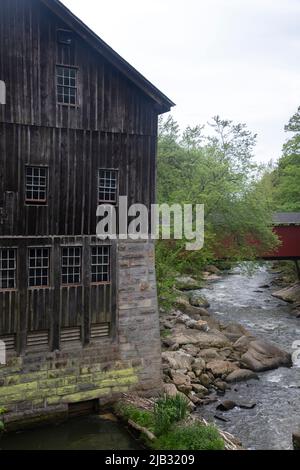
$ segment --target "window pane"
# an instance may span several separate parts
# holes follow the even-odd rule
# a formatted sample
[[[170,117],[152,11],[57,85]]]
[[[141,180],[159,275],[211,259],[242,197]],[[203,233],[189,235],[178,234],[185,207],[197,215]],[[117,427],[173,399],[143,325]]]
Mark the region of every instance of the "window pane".
[[[25,187],[26,201],[28,202],[35,203],[33,202],[40,203],[46,203],[47,193],[48,168],[44,167],[27,166],[25,173],[25,181],[26,189]]]
[[[62,249],[62,283],[66,285],[73,284],[81,284],[81,260],[82,256],[80,247],[66,247]]]
[[[77,101],[77,73],[76,69],[68,67],[57,67],[57,95],[58,103],[65,104],[70,104],[75,105]]]
[[[110,246],[93,246],[91,252],[91,274],[93,283],[109,282],[111,281],[110,270],[111,266],[110,257]]]
[[[0,289],[16,289],[16,249],[0,249]]]
[[[49,248],[29,248],[29,254],[28,258],[29,274],[28,279],[29,287],[47,287],[49,284]]]
[[[108,170],[100,169],[98,173],[98,202],[101,203],[105,202],[108,203],[117,203],[118,183],[118,172],[115,170]]]

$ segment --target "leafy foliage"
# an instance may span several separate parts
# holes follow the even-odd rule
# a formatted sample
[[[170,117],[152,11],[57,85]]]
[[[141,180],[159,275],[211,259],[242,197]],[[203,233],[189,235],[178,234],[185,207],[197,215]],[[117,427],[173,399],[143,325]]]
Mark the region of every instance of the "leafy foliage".
[[[268,251],[275,247],[277,240],[272,231],[272,207],[271,200],[272,188],[260,183],[261,169],[253,161],[253,151],[256,141],[256,136],[249,132],[244,124],[236,124],[216,116],[209,125],[210,134],[205,136],[205,126],[188,127],[181,134],[178,125],[172,117],[160,121],[158,155],[158,202],[172,204],[205,204],[205,242],[203,250],[192,252],[185,251],[185,240],[158,241],[156,251],[159,296],[164,298],[167,304],[172,300],[167,296],[174,277],[177,273],[199,274],[205,265],[217,258],[225,257],[232,260],[255,259],[260,253]]]
[[[300,211],[300,128],[300,106],[296,113],[291,118],[285,128],[286,132],[289,132],[293,134],[291,138],[287,141],[283,147],[283,153],[278,163],[278,167],[273,174],[274,192],[274,200],[276,209],[289,212],[292,211]]]
[[[252,233],[263,245],[263,249],[272,247],[275,241],[270,225],[271,221],[271,212],[270,207],[258,184],[258,177],[259,167],[253,163],[253,150],[256,140],[256,136],[251,134],[244,124],[234,124],[230,121],[222,120],[217,116],[210,125],[214,135],[203,137],[203,127],[199,126],[193,129],[187,127],[180,140],[178,124],[170,116],[166,122],[162,121],[160,127],[158,162],[158,195],[159,203],[205,204],[206,232],[206,240],[205,253],[200,253],[207,258],[213,257],[216,246],[221,247],[226,235],[234,238],[237,243],[231,254],[241,258],[241,248],[244,252],[243,257],[247,254],[254,255],[256,248],[249,245],[247,237]]]

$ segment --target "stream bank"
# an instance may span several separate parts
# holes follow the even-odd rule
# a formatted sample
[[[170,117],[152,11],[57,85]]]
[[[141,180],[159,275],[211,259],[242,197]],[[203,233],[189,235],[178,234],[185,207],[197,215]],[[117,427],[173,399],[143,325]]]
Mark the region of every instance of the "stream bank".
[[[216,390],[215,380],[210,394],[205,403],[205,396],[201,397],[201,402],[197,406],[197,413],[209,421],[213,422],[223,429],[238,437],[246,448],[255,449],[292,449],[292,433],[300,427],[300,369],[295,365],[291,367],[281,367],[265,372],[259,372],[258,376],[259,380],[251,380],[234,384],[227,384],[225,373],[221,381],[226,384],[225,390]],[[207,300],[211,308],[208,323],[212,317],[216,325],[238,324],[252,335],[259,341],[274,344],[282,350],[295,357],[295,342],[300,340],[300,325],[299,320],[291,316],[292,306],[273,297],[274,286],[272,287],[274,276],[265,268],[259,268],[253,276],[248,276],[243,272],[235,270],[229,275],[223,276],[199,291]],[[238,404],[248,404],[248,409],[236,407],[226,412],[215,409],[223,400],[229,400]],[[225,346],[216,351],[218,355],[226,355],[226,350]],[[233,358],[229,356],[229,363],[234,362]],[[164,339],[165,346],[170,337]],[[226,390],[226,397],[220,396]],[[212,397],[213,402],[209,403]]]

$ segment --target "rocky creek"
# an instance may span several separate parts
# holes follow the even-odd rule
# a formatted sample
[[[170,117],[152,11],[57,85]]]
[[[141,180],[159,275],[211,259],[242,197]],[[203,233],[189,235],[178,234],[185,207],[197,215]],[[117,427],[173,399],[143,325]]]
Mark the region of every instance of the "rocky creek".
[[[297,343],[300,339],[300,320],[291,316],[292,306],[273,297],[272,292],[279,289],[271,286],[274,276],[265,268],[261,268],[252,276],[248,276],[237,269],[231,274],[213,283],[201,292],[209,300],[214,317],[224,323],[238,322],[254,334],[256,338],[273,342],[278,346],[294,355],[294,363],[292,368],[280,368],[259,374],[259,380],[252,380],[234,385],[226,393],[226,399],[239,403],[252,403],[257,405],[252,409],[245,409],[235,408],[226,412],[217,412],[218,417],[225,418],[225,423],[216,418],[216,403],[201,407],[201,415],[209,421],[213,421],[221,428],[237,436],[246,448],[253,449],[292,449],[292,433],[300,428],[300,367],[295,360]]]

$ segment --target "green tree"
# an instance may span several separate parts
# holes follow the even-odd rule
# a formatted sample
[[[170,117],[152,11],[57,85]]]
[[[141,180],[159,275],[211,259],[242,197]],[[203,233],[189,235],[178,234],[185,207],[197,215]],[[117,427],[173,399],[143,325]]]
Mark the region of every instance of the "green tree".
[[[256,142],[256,136],[249,131],[244,124],[236,124],[216,116],[209,126],[210,134],[205,136],[205,126],[187,127],[181,135],[178,124],[171,118],[160,123],[158,154],[158,199],[160,203],[188,203],[205,205],[205,248],[198,252],[186,252],[182,241],[158,243],[158,270],[162,278],[166,277],[165,266],[172,267],[177,271],[196,271],[219,254],[229,256],[233,259],[253,258],[275,246],[276,238],[272,231],[272,208],[270,203],[271,197],[266,192],[266,185],[259,183],[260,169],[253,161],[253,152]],[[231,241],[224,249],[226,239]]]
[[[283,153],[278,163],[278,167],[274,174],[274,180],[276,209],[289,212],[296,211],[300,211],[300,106],[296,113],[291,118],[285,128],[286,132],[292,133],[292,137],[283,145]]]

